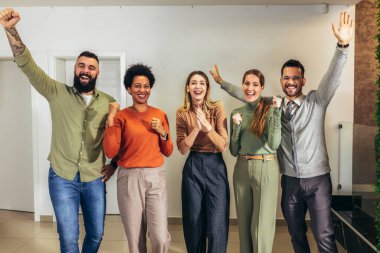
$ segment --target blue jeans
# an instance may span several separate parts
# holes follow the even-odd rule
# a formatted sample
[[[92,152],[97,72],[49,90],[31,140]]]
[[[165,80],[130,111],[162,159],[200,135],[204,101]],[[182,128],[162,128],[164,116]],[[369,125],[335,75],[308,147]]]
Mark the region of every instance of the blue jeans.
[[[61,253],[79,253],[78,241],[79,235],[79,226],[78,222],[79,204],[82,210],[86,234],[84,240],[82,248],[82,253],[93,253],[98,251],[102,238],[104,230],[104,225],[106,201],[106,190],[105,185],[102,181],[102,177],[90,182],[81,182],[79,172],[72,181],[67,180],[57,175],[50,167],[48,179],[50,196],[56,217],[57,221],[57,228],[59,236]]]

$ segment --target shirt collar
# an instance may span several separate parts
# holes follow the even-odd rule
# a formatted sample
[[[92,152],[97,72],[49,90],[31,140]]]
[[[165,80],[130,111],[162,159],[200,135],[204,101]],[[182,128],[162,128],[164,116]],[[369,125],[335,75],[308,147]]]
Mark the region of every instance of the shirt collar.
[[[298,107],[301,106],[302,103],[305,97],[306,96],[302,93],[300,96],[293,100],[294,103],[298,105]],[[286,97],[284,98],[285,100],[284,106],[286,107],[289,101]]]
[[[98,97],[99,95],[99,93],[97,88],[95,88],[93,94],[91,94],[95,97]],[[78,91],[73,85],[72,88],[75,94],[81,95]]]

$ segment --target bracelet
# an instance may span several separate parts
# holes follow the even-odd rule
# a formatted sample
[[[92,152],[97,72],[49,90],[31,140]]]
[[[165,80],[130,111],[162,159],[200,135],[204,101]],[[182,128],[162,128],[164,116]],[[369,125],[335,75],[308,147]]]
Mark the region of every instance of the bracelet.
[[[110,164],[113,169],[116,170],[118,168],[118,164],[117,161],[111,160]]]
[[[345,44],[346,45],[341,45],[338,43],[337,42],[337,47],[340,48],[348,48],[349,47],[349,43]]]

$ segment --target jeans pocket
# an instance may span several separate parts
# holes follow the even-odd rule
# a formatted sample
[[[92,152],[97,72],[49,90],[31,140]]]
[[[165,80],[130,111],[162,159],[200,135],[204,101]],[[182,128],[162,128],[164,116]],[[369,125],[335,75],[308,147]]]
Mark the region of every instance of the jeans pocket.
[[[49,181],[53,180],[58,177],[59,177],[55,172],[51,166],[49,169],[48,175],[48,179]]]

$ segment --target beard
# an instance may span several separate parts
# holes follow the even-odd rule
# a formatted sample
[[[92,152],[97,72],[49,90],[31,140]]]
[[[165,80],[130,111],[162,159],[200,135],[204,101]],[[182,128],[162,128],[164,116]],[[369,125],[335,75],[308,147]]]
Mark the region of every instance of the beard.
[[[284,85],[286,86],[282,88],[283,92],[289,97],[298,97],[302,92],[302,85],[294,85],[296,86],[294,91],[290,92],[287,90],[288,86],[292,86],[290,85]]]
[[[97,77],[93,78],[89,75],[84,74],[80,74],[78,75],[74,75],[74,83],[73,85],[79,93],[85,93],[93,91],[95,89]],[[80,79],[83,76],[85,76],[89,78],[89,82],[84,84],[83,85]]]

